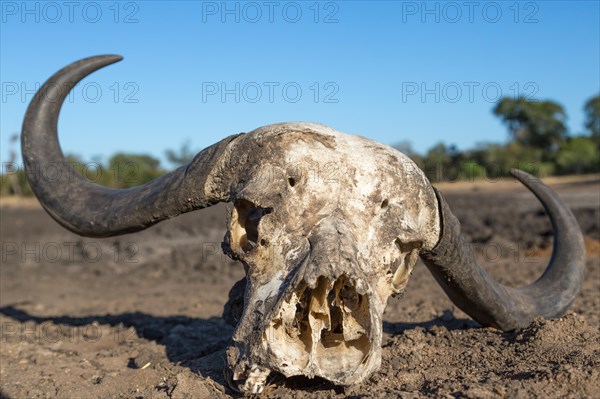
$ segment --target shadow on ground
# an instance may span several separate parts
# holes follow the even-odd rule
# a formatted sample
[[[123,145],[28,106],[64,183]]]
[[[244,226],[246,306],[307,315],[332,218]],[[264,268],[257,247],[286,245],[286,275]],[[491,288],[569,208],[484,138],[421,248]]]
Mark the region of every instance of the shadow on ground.
[[[115,315],[97,315],[81,317],[61,316],[44,317],[34,315],[10,305],[0,308],[0,314],[22,323],[34,323],[39,326],[50,323],[57,326],[80,327],[95,325],[108,325],[121,331],[123,340],[128,340],[129,329],[133,328],[137,337],[152,341],[164,346],[168,360],[171,364],[186,367],[204,377],[209,377],[227,387],[222,371],[226,367],[225,349],[230,345],[234,327],[226,324],[222,318],[216,317],[205,319],[182,316],[159,317],[140,312],[126,313]],[[396,323],[384,322],[383,328],[385,333],[393,335],[401,334],[405,331],[420,327],[428,329],[434,326],[443,326],[449,330],[469,329],[480,327],[477,323],[469,319],[456,319],[451,311],[445,311],[443,315],[429,321],[418,323]],[[304,390],[308,392],[327,391],[333,390],[340,394],[344,389],[319,378],[311,379],[300,377],[285,378],[274,372],[269,382],[295,390]],[[128,368],[141,368],[148,362],[160,362],[160,360],[147,357],[153,355],[130,358]],[[0,399],[9,398],[0,391]]]
[[[50,323],[60,326],[83,327],[95,324],[106,325],[117,328],[121,332],[120,339],[126,341],[131,333],[126,330],[133,327],[138,337],[164,345],[170,362],[184,366],[205,376],[211,376],[213,370],[203,370],[202,365],[197,360],[221,350],[229,345],[234,328],[224,323],[223,318],[213,317],[207,319],[193,318],[185,316],[179,316],[159,317],[139,312],[127,313],[115,315],[100,315],[80,317],[61,316],[47,317],[36,316],[11,306],[0,307],[0,314],[22,323],[32,322],[38,325]],[[132,368],[143,367],[140,363],[150,359],[137,360],[131,359],[128,366]]]

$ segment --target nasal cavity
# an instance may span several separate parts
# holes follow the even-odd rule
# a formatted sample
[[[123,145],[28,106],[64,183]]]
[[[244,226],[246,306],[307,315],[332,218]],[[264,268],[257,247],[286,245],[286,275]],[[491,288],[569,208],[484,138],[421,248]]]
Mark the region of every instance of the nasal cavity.
[[[234,239],[244,252],[249,252],[253,250],[259,242],[266,246],[267,240],[259,238],[259,223],[263,216],[272,212],[272,208],[266,208],[260,207],[245,199],[241,199],[235,202],[235,208],[232,220],[232,234]]]

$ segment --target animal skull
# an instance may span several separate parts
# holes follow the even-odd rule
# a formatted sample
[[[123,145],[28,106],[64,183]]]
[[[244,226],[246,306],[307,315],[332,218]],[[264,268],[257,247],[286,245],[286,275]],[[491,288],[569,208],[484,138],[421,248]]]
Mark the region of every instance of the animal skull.
[[[227,138],[199,153],[191,163],[142,186],[121,190],[95,185],[74,172],[64,159],[57,138],[58,112],[70,88],[94,71],[122,59],[117,56],[97,56],[75,62],[53,75],[34,97],[26,113],[22,134],[23,157],[32,189],[49,214],[68,229],[84,236],[104,237],[139,231],[170,217],[226,201],[234,204],[223,246],[226,253],[243,263],[247,273],[243,308],[228,356],[231,380],[239,390],[260,393],[271,370],[287,375],[320,376],[337,384],[348,385],[365,379],[379,367],[381,357],[382,317],[388,296],[403,293],[418,255],[455,304],[480,323],[507,330],[526,326],[537,316],[554,317],[563,313],[571,304],[581,284],[585,262],[582,234],[572,213],[548,187],[522,171],[511,172],[541,200],[555,228],[555,252],[543,276],[532,285],[515,289],[496,282],[474,259],[469,244],[460,236],[460,225],[439,192],[435,190],[414,163],[396,150],[362,137],[343,134],[322,125],[307,123],[288,123],[272,125]],[[61,169],[60,179],[46,180],[38,171],[50,164]]]
[[[248,283],[244,311],[234,336],[235,347],[229,350],[229,361],[234,381],[244,381],[242,391],[258,392],[270,370],[275,370],[287,376],[302,375],[322,377],[339,384],[357,382],[367,377],[379,366],[381,358],[382,316],[388,297],[403,292],[420,249],[433,249],[439,237],[438,209],[435,194],[424,175],[409,158],[387,146],[356,136],[342,134],[322,125],[303,123],[286,123],[260,128],[234,141],[228,150],[233,154],[249,154],[247,159],[225,156],[231,164],[226,167],[244,171],[242,182],[234,191],[234,207],[224,245],[225,251],[246,266]]]

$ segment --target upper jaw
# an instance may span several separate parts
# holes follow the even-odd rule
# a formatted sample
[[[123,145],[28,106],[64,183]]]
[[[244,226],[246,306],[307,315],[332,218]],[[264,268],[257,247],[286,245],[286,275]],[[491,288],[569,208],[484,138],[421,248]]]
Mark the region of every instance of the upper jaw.
[[[281,280],[276,296],[269,297],[259,303],[248,304],[234,338],[237,348],[230,348],[229,364],[232,368],[233,379],[243,381],[240,389],[251,392],[261,386],[271,370],[279,372],[287,377],[298,375],[324,378],[336,384],[347,385],[363,380],[379,367],[381,359],[382,314],[385,303],[361,273],[360,268],[355,266],[308,267],[313,263],[306,259],[301,267],[297,267],[285,281]]]
[[[343,273],[304,278],[290,287],[271,312],[262,339],[262,347],[270,368],[287,376],[300,375],[311,377],[318,376],[338,384],[346,385],[357,381],[364,372],[373,362],[378,363],[377,359],[372,358],[374,349],[380,347],[381,337],[381,317],[378,311],[377,299],[371,290],[351,274]]]

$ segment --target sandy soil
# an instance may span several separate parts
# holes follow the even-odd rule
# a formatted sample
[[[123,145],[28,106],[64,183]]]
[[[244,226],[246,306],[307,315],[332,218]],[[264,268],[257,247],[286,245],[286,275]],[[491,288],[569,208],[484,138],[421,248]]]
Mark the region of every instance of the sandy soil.
[[[20,205],[14,202],[1,204],[2,263],[0,269],[0,396],[4,398],[45,397],[76,398],[205,398],[236,397],[223,380],[224,352],[234,328],[220,318],[231,286],[245,275],[241,265],[223,256],[219,246],[225,231],[225,205],[188,214],[136,234],[101,240],[79,238],[60,227],[35,204]],[[478,326],[449,301],[423,265],[417,265],[404,298],[390,300],[386,311],[383,364],[381,370],[363,384],[347,388],[337,387],[323,381],[272,375],[262,398],[403,398],[438,397],[457,398],[600,397],[600,181],[596,178],[554,183],[558,192],[573,210],[585,234],[588,253],[587,273],[582,291],[568,315],[556,320],[538,320],[527,329],[508,333]],[[551,254],[552,229],[544,213],[532,195],[513,182],[501,185],[443,186],[448,202],[463,224],[464,232],[474,243],[479,259],[501,282],[520,286],[537,279]]]

